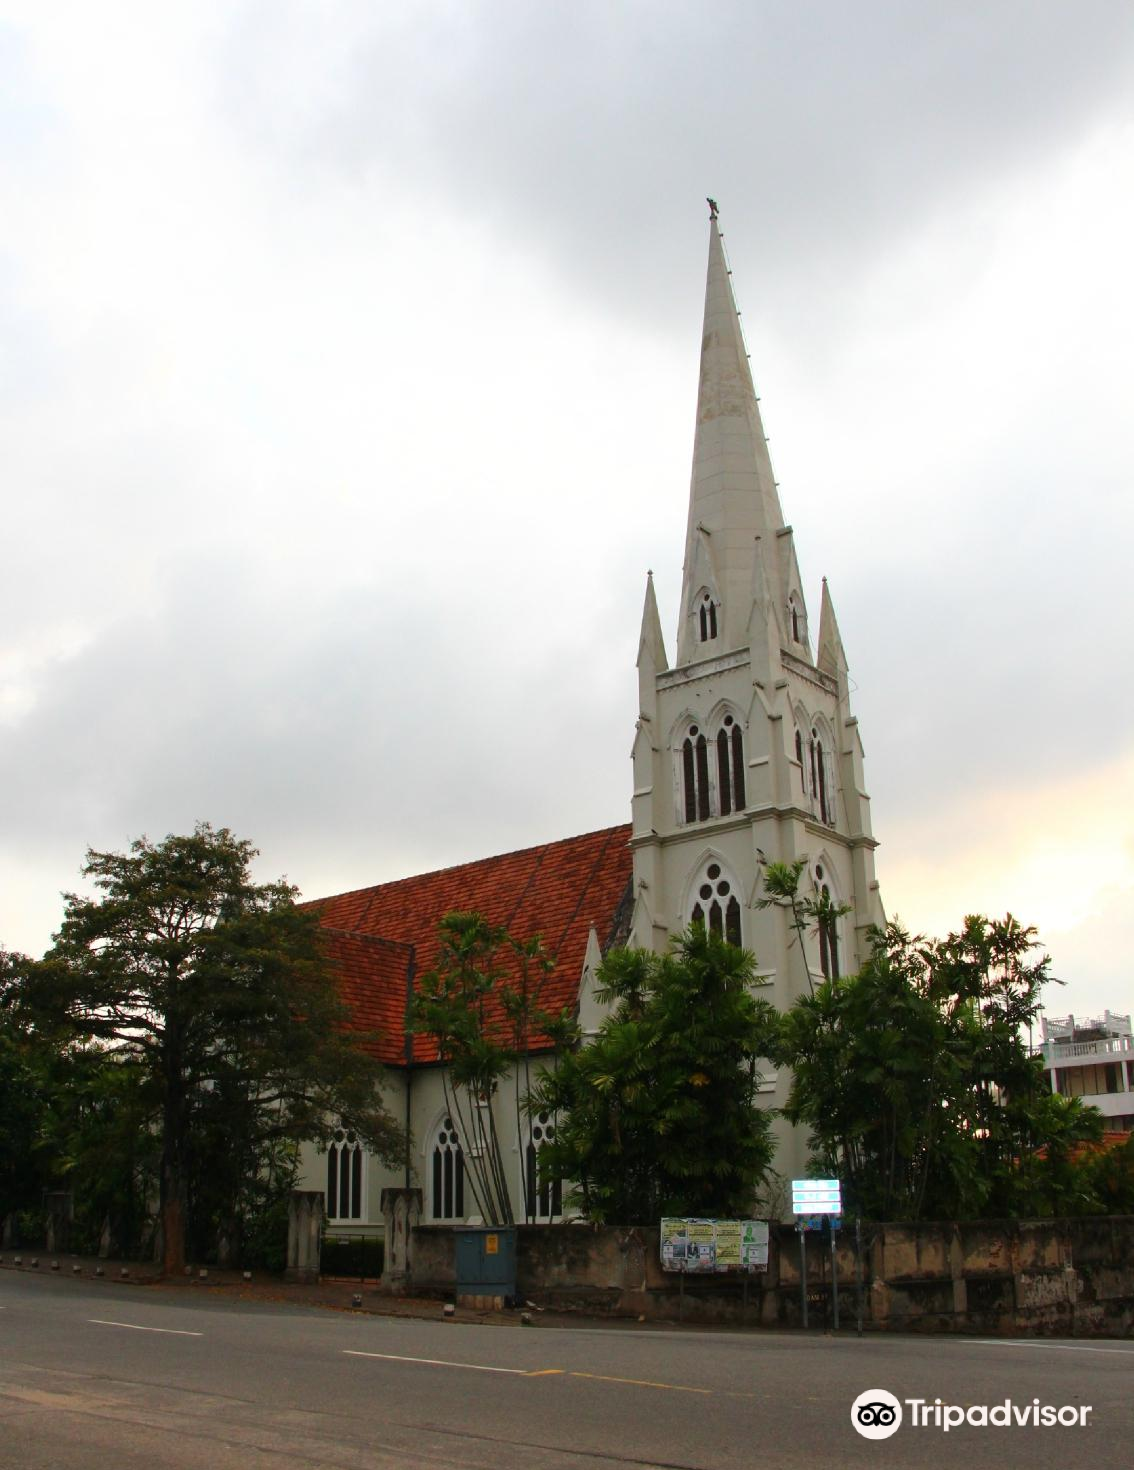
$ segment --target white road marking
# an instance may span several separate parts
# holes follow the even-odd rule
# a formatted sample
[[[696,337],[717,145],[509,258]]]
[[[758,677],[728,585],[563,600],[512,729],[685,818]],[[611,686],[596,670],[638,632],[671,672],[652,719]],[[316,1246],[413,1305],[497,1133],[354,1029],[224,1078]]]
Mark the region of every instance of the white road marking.
[[[1134,1349],[1124,1348],[1105,1348],[1076,1344],[1054,1343],[1038,1341],[994,1339],[975,1339],[970,1341],[977,1345],[1031,1348],[1053,1350],[1074,1351],[1134,1356]]]
[[[202,1332],[177,1329],[170,1329],[138,1325],[100,1319],[86,1319],[91,1323],[97,1325],[105,1325],[133,1330],[160,1333],[171,1335],[184,1335],[198,1337],[204,1336]]]
[[[350,1350],[341,1350],[347,1355],[401,1362],[450,1367],[522,1376],[532,1376],[529,1371],[517,1368],[500,1367],[418,1357]]]

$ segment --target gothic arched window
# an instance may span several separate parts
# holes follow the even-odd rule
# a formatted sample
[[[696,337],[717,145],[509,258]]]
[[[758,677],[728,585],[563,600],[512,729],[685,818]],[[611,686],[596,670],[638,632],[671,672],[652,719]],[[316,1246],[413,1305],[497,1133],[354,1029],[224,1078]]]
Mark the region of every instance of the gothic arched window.
[[[697,725],[692,725],[682,745],[682,766],[685,821],[706,820],[710,815],[710,803],[708,745],[706,738]]]
[[[840,975],[840,958],[837,914],[829,911],[835,906],[829,885],[826,881],[823,866],[816,865],[815,876],[819,899],[826,912],[821,911],[818,923],[818,933],[821,971],[826,979],[837,979]]]
[[[706,865],[700,880],[694,887],[693,902],[689,917],[692,923],[704,925],[710,933],[738,946],[742,943],[740,903],[733,884],[716,861],[711,861]]]
[[[799,765],[802,795],[806,795],[807,791],[806,769],[804,759],[802,735],[797,726],[794,739],[796,759]]]
[[[835,825],[836,815],[834,768],[829,739],[826,743],[818,727],[812,727],[809,744],[810,786],[812,809],[821,821],[828,825]]]
[[[828,798],[826,766],[823,745],[821,737],[816,736],[816,743],[815,747],[818,776],[818,788],[820,815],[825,822],[828,816]]]
[[[359,1220],[363,1215],[364,1152],[361,1143],[354,1132],[340,1127],[336,1130],[327,1154],[326,1212],[329,1220]]]
[[[733,715],[726,714],[716,739],[718,772],[718,786],[721,816],[742,810],[746,804],[744,774],[743,733]]]
[[[802,643],[801,630],[801,621],[799,609],[794,594],[789,599],[788,607],[790,628],[792,640],[797,643]]]
[[[699,620],[700,642],[706,642],[717,638],[718,624],[717,605],[710,593],[706,592],[702,598],[699,610]]]
[[[532,1117],[529,1126],[529,1136],[525,1151],[525,1196],[529,1217],[537,1221],[550,1221],[562,1215],[562,1180],[545,1177],[540,1171],[539,1160],[547,1145],[555,1139],[555,1119],[544,1110]]]
[[[464,1191],[464,1161],[459,1139],[450,1117],[446,1117],[435,1134],[431,1162],[431,1217],[436,1220],[465,1219]]]

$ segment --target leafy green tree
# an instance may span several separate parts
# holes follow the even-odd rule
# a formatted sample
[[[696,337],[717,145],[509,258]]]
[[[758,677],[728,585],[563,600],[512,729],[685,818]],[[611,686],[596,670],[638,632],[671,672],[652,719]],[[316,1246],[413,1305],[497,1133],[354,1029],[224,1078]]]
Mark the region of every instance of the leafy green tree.
[[[793,1079],[784,1113],[794,1123],[809,1126],[818,1161],[843,1178],[853,1204],[872,1218],[970,1218],[984,1214],[1019,1214],[1034,1197],[1031,1162],[1042,1148],[1060,1149],[1090,1135],[1095,1125],[1087,1111],[1053,1102],[1038,1060],[1029,1054],[1025,1037],[1037,1014],[1050,961],[1036,957],[1035,933],[1008,916],[1002,921],[970,916],[960,931],[941,941],[911,936],[895,923],[874,934],[872,953],[859,974],[823,983],[782,1017],[777,1060],[792,1069]]]
[[[27,1021],[18,1008],[20,980],[31,962],[26,957],[0,950],[0,1157],[0,1225],[10,1215],[39,1208],[43,1190],[48,1186],[52,1169],[49,1129],[48,1084],[58,1055],[55,1047]]]
[[[1083,1150],[1080,1154],[1080,1166],[1085,1174],[1090,1197],[1098,1214],[1134,1214],[1134,1133],[1130,1133],[1123,1144],[1106,1149]]]
[[[133,842],[129,854],[89,851],[83,871],[100,896],[65,895],[65,920],[44,960],[27,968],[19,993],[21,1009],[49,1028],[95,1047],[153,1110],[153,1129],[160,1143],[159,1186],[164,1265],[171,1271],[183,1265],[192,1172],[221,1167],[230,1155],[252,1171],[274,1141],[326,1138],[342,1118],[380,1158],[395,1164],[404,1154],[399,1130],[378,1099],[380,1068],[362,1049],[326,965],[316,917],[296,907],[289,884],[253,882],[249,868],[256,849],[227,830],[199,824],[191,835]]]
[[[519,1159],[526,1158],[521,1123],[530,1086],[530,1060],[533,1037],[554,1035],[556,1027],[539,1003],[543,982],[552,967],[538,938],[522,942],[475,912],[452,912],[441,919],[439,960],[432,970],[422,976],[414,1006],[413,1029],[432,1038],[447,1069],[442,1075],[446,1108],[461,1138],[465,1175],[482,1218],[491,1223],[510,1224],[515,1218],[497,1115],[500,1090],[512,1078]],[[524,1215],[534,1220],[535,1202],[523,1169]]]
[[[755,957],[694,925],[663,955],[633,949],[611,950],[598,971],[598,998],[615,1006],[594,1038],[565,1055],[534,1087],[531,1107],[556,1113],[556,1139],[547,1151],[546,1168],[556,1176],[574,1182],[577,1199],[589,1219],[627,1224],[653,1223],[664,1215],[735,1216],[748,1211],[773,1155],[769,1113],[758,1105],[759,1058],[771,1055],[776,1036],[776,1013],[770,1003],[753,995]]]
[[[838,954],[835,938],[837,918],[850,911],[851,905],[834,903],[826,889],[810,894],[801,891],[802,876],[807,865],[806,857],[789,863],[769,862],[763,865],[763,897],[756,902],[759,909],[778,908],[786,912],[795,937],[789,947],[795,947],[802,964],[810,995],[815,993],[814,981],[806,956],[805,937],[808,932],[819,933],[826,953]]]

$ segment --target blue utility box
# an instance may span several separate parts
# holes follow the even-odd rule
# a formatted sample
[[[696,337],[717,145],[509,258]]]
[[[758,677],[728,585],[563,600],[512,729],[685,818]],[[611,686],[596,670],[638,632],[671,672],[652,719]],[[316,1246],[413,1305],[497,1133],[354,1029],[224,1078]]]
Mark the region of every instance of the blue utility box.
[[[513,1299],[516,1294],[516,1226],[460,1226],[454,1228],[456,1284],[457,1297],[495,1297]]]

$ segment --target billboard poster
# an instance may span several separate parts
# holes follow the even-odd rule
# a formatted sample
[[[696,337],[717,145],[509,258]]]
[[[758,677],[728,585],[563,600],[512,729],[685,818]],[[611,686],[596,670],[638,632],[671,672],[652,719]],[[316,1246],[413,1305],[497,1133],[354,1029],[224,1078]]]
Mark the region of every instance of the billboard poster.
[[[719,1220],[688,1218],[666,1218],[661,1221],[660,1251],[662,1267],[667,1271],[708,1274],[766,1271],[768,1263],[769,1226],[767,1221],[747,1220]]]

